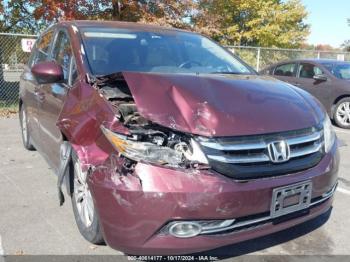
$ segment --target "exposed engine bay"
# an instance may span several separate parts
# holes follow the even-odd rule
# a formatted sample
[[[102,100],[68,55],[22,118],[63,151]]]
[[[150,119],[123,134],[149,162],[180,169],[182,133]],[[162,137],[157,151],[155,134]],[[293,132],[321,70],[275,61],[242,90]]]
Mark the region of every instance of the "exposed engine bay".
[[[132,161],[138,161],[147,162],[174,167],[208,169],[208,162],[199,145],[192,136],[171,129],[152,122],[141,116],[135,103],[132,95],[124,78],[122,72],[109,75],[96,77],[94,85],[115,110],[115,114],[117,118],[129,131],[130,135],[126,136],[121,134],[114,133],[106,127],[101,126],[102,131],[112,144],[117,151],[123,156]]]

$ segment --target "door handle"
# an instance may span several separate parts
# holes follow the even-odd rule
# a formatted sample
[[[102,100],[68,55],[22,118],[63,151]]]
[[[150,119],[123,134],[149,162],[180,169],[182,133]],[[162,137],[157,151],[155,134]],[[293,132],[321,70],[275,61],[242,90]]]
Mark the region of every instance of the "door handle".
[[[301,86],[301,84],[299,83],[294,83],[295,86]]]

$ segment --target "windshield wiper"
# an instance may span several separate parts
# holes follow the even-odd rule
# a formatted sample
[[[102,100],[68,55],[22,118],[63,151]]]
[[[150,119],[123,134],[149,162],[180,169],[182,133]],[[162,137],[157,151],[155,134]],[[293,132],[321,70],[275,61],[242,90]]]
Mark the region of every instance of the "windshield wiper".
[[[101,87],[102,86],[106,86],[106,85],[120,81],[125,81],[122,72],[115,72],[115,73],[103,75],[93,75],[87,74],[86,77],[87,81],[89,84]]]
[[[97,84],[101,85],[106,84],[112,83],[116,81],[125,81],[122,72],[116,72],[114,73],[113,73],[105,75],[98,75],[96,76],[97,82]]]

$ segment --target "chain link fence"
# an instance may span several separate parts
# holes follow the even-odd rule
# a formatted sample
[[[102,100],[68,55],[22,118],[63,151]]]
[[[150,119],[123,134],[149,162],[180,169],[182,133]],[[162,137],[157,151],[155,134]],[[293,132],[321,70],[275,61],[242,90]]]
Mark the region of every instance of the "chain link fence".
[[[24,65],[27,61],[30,55],[30,51],[36,37],[35,35],[20,34],[16,34],[0,33],[0,116],[6,116],[9,114],[17,112],[18,108],[19,80],[21,74],[23,70]]]
[[[272,64],[283,61],[287,60],[296,59],[308,59],[312,58],[319,59],[334,59],[344,61],[350,61],[350,52],[336,51],[321,51],[315,50],[293,49],[262,48],[260,47],[236,46],[228,46],[229,49],[258,71],[259,71]]]
[[[36,38],[36,35],[0,33],[0,116],[7,115],[18,110],[18,102],[19,80],[21,74],[23,70],[24,65],[27,61],[30,55],[30,51]],[[233,46],[227,46],[230,50],[241,58],[258,71],[271,64],[286,60],[302,58],[318,58],[335,59],[347,61],[350,61],[350,53],[345,52],[308,50],[292,49],[261,48],[259,47]]]

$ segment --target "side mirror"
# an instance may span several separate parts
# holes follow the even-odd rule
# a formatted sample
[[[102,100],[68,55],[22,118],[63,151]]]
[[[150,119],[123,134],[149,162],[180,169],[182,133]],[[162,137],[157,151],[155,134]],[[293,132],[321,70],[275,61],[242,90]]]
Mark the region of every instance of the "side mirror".
[[[313,76],[313,79],[320,82],[327,81],[328,80],[327,76],[323,74],[321,74]]]
[[[41,84],[45,84],[59,82],[63,80],[64,79],[64,75],[62,67],[60,65],[53,61],[45,61],[47,62],[42,62],[35,65],[31,68],[31,70],[32,74],[36,77],[37,81]]]

